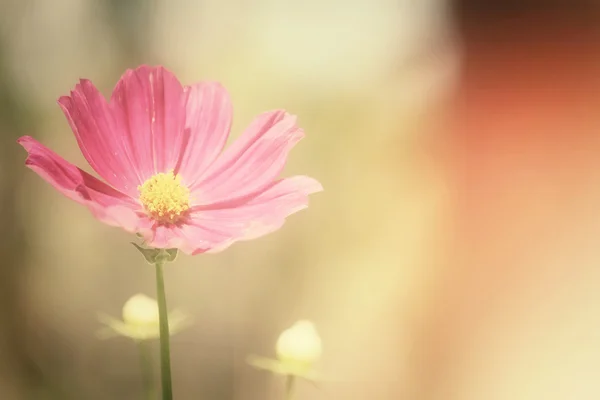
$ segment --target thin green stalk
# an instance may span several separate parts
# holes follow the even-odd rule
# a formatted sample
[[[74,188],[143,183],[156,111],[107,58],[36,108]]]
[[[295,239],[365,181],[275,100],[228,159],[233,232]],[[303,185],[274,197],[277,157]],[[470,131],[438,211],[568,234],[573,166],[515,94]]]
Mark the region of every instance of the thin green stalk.
[[[285,392],[285,400],[291,400],[294,398],[295,388],[295,376],[293,375],[288,375],[286,379]]]
[[[163,266],[166,261],[160,260],[155,263],[156,271],[157,299],[159,312],[160,340],[161,379],[162,393],[162,400],[172,400],[173,397],[172,392],[171,371],[170,360],[170,346],[169,342],[170,338],[169,332],[168,317],[163,274]]]
[[[152,359],[150,349],[148,343],[143,341],[138,341],[138,347],[140,355],[140,362],[142,382],[144,392],[147,400],[154,400],[156,399],[155,395],[154,376],[152,363]]]

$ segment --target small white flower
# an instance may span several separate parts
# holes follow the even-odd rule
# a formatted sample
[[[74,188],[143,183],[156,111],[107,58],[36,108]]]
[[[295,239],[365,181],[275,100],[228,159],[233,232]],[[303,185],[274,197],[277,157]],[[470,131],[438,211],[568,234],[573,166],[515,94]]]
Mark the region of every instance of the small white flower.
[[[159,315],[158,306],[156,301],[143,294],[137,294],[130,298],[125,304],[122,311],[123,321],[127,324],[134,326],[154,326],[158,325],[159,319]]]
[[[282,332],[276,344],[276,350],[277,356],[282,363],[293,363],[299,366],[309,368],[319,359],[322,353],[322,343],[320,338],[313,323],[306,320],[302,320],[297,322],[291,327]]]
[[[322,352],[322,341],[313,323],[306,320],[301,320],[282,332],[279,337],[275,347],[277,356],[277,360],[253,356],[248,359],[249,363],[258,368],[268,370],[276,374],[300,377],[311,380],[315,380],[319,378],[314,369],[314,364],[320,359]]]
[[[104,314],[99,314],[99,320],[107,326],[97,333],[100,338],[108,338],[116,336],[124,336],[136,340],[141,340],[154,339],[160,337],[158,304],[155,300],[143,294],[137,294],[132,297],[124,304],[122,312],[122,321]],[[169,328],[170,334],[174,334],[180,331],[190,323],[190,318],[180,311],[175,310],[169,314]]]

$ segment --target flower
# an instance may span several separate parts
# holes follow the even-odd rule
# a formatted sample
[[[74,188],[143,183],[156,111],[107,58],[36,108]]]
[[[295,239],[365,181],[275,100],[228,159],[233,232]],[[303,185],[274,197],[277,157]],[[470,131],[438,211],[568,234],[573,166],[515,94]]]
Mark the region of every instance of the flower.
[[[302,320],[297,322],[291,327],[281,333],[276,344],[276,349],[277,357],[283,362],[299,364],[299,366],[309,368],[320,358],[322,351],[322,344],[313,322]]]
[[[58,102],[69,122],[81,151],[90,165],[106,183],[76,167],[31,137],[21,137],[18,141],[29,153],[26,165],[66,196],[87,207],[96,218],[105,223],[142,236],[148,246],[156,248],[177,248],[188,254],[220,251],[237,241],[255,238],[279,229],[289,215],[307,207],[308,195],[322,190],[320,183],[306,175],[277,179],[285,164],[289,151],[305,135],[296,123],[296,118],[283,110],[268,111],[257,116],[234,143],[224,150],[232,120],[232,105],[227,91],[217,82],[203,82],[183,87],[174,75],[162,67],[141,66],[134,70],[127,70],[116,85],[108,102],[89,80],[81,79],[68,96],[61,97]]]
[[[252,365],[258,368],[268,370],[275,374],[300,377],[311,380],[315,380],[319,377],[314,368],[314,364],[319,361],[322,353],[322,341],[313,323],[306,320],[301,320],[282,332],[279,337],[276,344],[277,360],[253,356],[249,357],[248,362]]]
[[[136,340],[143,340],[159,338],[160,334],[159,323],[159,313],[157,301],[143,294],[137,294],[132,297],[124,304],[122,314],[123,321],[104,314],[99,314],[99,320],[107,326],[98,333],[101,338],[108,338],[114,336],[124,336]],[[169,326],[170,334],[174,334],[180,331],[190,323],[189,317],[180,311],[176,310],[169,314]]]

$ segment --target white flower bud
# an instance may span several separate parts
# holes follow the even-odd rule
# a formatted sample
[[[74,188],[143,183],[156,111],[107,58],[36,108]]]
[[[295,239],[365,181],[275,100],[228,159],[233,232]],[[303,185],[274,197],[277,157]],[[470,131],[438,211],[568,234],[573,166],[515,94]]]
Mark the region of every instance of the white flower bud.
[[[126,324],[133,326],[142,326],[146,327],[153,326],[159,327],[159,314],[157,301],[143,294],[137,294],[132,297],[124,304],[122,312],[123,320]]]
[[[107,338],[115,336],[122,336],[137,340],[145,340],[159,338],[160,334],[160,323],[158,305],[157,301],[143,294],[137,294],[129,299],[124,305],[122,311],[122,321],[104,314],[99,314],[99,320],[107,326],[98,332],[99,338]],[[175,310],[169,313],[168,318],[170,334],[175,334],[191,324],[191,319],[188,315],[178,310]]]
[[[282,363],[302,369],[309,369],[314,363],[318,361],[322,353],[322,343],[320,338],[313,323],[305,320],[302,320],[297,322],[291,327],[280,334],[276,346],[276,350],[277,356]]]

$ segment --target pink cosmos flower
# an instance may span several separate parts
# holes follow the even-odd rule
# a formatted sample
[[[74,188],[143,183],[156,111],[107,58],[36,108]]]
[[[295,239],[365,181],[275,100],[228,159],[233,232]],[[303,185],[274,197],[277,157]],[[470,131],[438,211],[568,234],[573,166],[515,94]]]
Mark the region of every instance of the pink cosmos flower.
[[[255,118],[237,140],[224,151],[232,120],[232,105],[227,91],[218,83],[204,82],[184,87],[172,73],[161,67],[142,66],[134,70],[127,70],[114,88],[110,101],[106,100],[89,80],[81,80],[68,96],[61,97],[58,102],[68,120],[83,154],[91,166],[106,183],[76,167],[31,137],[21,137],[18,141],[29,153],[26,164],[63,194],[88,208],[97,219],[112,226],[119,226],[129,232],[140,234],[149,246],[157,248],[177,248],[188,254],[219,251],[238,241],[259,237],[280,228],[287,216],[307,207],[309,194],[323,190],[320,182],[305,176],[277,179],[285,164],[289,151],[303,136],[303,132],[296,124],[296,118],[282,110],[266,112]]]

